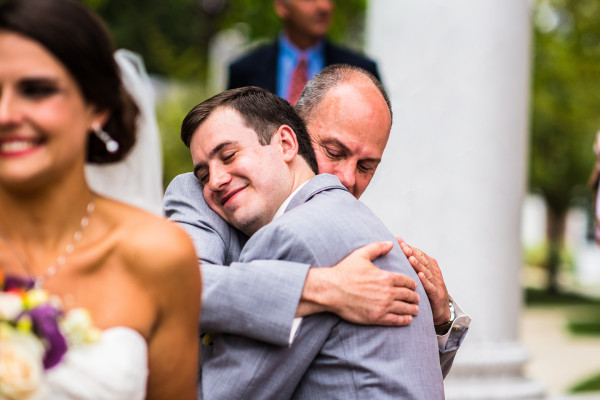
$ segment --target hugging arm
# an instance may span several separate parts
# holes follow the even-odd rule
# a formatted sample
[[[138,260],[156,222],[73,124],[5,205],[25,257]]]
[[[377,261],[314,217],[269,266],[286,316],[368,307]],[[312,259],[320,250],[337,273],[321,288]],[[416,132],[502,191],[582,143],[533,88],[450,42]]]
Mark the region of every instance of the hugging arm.
[[[415,291],[416,283],[405,275],[394,273],[377,268],[371,261],[380,256],[388,253],[392,248],[392,242],[375,242],[356,250],[333,267],[314,269],[309,271],[301,300],[297,312],[297,316],[303,316],[322,311],[333,312],[349,322],[368,325],[382,325],[397,326],[408,325],[412,320],[412,316],[417,314],[419,298]]]
[[[309,271],[308,265],[286,261],[274,261],[254,260],[250,262],[227,265],[238,258],[245,237],[228,225],[205,204],[201,186],[192,173],[181,174],[173,180],[165,192],[163,206],[166,216],[171,220],[179,223],[191,237],[201,262],[204,285],[201,327],[204,332],[237,334],[279,345],[288,345],[294,317],[308,315],[328,310],[352,322],[363,324],[396,325],[407,325],[418,311],[417,305],[418,297],[414,291],[417,283],[403,275],[380,270],[369,261],[390,251],[391,243],[374,243],[354,252],[335,266]]]

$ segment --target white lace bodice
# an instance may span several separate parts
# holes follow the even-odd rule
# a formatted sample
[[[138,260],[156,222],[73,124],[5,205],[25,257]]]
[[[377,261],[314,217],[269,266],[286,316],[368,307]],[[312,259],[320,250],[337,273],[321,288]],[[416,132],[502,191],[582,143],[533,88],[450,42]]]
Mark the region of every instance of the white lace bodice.
[[[148,372],[147,345],[143,337],[136,331],[130,328],[120,327],[114,327],[102,332],[101,339],[97,342],[69,349],[62,361],[55,367],[46,372],[46,389],[44,398],[51,399],[97,400],[132,400],[145,398]]]

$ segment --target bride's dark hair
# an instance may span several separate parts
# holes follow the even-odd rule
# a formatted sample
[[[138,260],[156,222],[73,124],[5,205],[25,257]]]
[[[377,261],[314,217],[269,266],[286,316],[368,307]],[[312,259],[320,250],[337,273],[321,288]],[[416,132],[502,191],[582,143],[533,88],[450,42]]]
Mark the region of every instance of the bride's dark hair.
[[[124,88],[120,78],[119,69],[113,57],[114,47],[110,36],[102,21],[82,4],[73,0],[10,0],[0,5],[0,29],[15,32],[39,43],[57,58],[73,76],[87,102],[96,106],[98,110],[107,110],[111,113],[103,129],[119,143],[119,150],[114,153],[109,153],[102,142],[94,135],[89,135],[87,155],[87,161],[95,163],[107,163],[121,160],[133,146],[135,142],[136,122],[138,108],[131,97]]]

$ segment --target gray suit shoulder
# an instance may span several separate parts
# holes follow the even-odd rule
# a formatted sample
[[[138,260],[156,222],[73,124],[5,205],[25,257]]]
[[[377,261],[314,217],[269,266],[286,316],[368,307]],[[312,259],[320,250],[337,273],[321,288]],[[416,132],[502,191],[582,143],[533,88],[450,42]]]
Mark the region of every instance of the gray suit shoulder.
[[[221,265],[227,265],[236,259],[240,252],[245,238],[241,233],[227,224],[221,217],[208,207],[202,193],[202,185],[191,172],[177,175],[167,187],[163,201],[163,210],[168,219],[178,223],[183,227],[192,239],[199,258],[204,262]]]

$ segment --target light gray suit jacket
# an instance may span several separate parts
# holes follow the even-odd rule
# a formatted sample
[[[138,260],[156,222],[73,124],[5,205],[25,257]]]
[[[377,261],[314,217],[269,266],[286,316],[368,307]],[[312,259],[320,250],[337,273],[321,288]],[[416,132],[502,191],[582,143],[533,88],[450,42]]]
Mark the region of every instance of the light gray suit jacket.
[[[179,223],[192,237],[200,259],[203,277],[203,310],[201,324],[203,332],[227,333],[245,336],[279,346],[287,346],[294,316],[305,281],[308,265],[285,261],[265,260],[227,265],[238,258],[246,237],[226,223],[206,205],[202,192],[202,186],[192,173],[186,173],[176,177],[167,188],[164,198],[164,211],[168,218]],[[440,349],[440,361],[444,377],[449,371],[455,355],[464,336],[464,331],[452,331],[445,349]],[[268,292],[269,302],[263,300]]]
[[[421,302],[419,314],[408,327],[388,327],[356,325],[342,320],[334,314],[326,313],[305,317],[291,347],[275,346],[240,335],[222,334],[217,335],[211,348],[203,354],[202,391],[204,399],[421,399],[443,399],[443,380],[439,365],[438,348],[429,302]],[[393,236],[368,208],[354,198],[333,175],[321,174],[309,181],[294,197],[283,215],[261,229],[249,239],[240,256],[241,263],[261,259],[277,259],[303,262],[313,267],[331,266],[357,248],[376,240],[394,240]],[[416,274],[397,244],[391,252],[375,261],[380,268],[405,274],[419,283]],[[416,292],[423,298],[427,297],[420,283]],[[262,300],[265,305],[271,301],[268,295]]]

